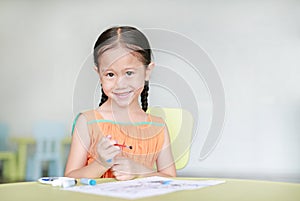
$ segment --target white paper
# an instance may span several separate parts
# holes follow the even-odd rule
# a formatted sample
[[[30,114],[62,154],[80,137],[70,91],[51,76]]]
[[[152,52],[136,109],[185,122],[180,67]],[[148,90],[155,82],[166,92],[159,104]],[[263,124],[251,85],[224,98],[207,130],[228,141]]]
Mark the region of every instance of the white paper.
[[[150,177],[132,180],[126,181],[117,181],[99,184],[92,186],[87,185],[85,186],[76,186],[63,189],[64,190],[86,193],[107,196],[117,197],[127,199],[134,199],[165,194],[177,191],[186,190],[192,190],[224,183],[226,181],[214,180],[178,180],[155,176],[156,177]]]

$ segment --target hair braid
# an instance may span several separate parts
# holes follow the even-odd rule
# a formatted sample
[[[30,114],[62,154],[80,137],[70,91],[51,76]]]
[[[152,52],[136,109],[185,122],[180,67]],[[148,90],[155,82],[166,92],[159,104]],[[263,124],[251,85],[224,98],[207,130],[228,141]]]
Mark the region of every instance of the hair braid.
[[[101,89],[102,94],[101,101],[99,104],[99,107],[105,102],[107,101],[108,97],[104,92],[102,88]]]
[[[146,112],[148,108],[148,97],[149,85],[149,81],[145,81],[144,89],[143,90],[141,94],[141,99],[142,109]]]

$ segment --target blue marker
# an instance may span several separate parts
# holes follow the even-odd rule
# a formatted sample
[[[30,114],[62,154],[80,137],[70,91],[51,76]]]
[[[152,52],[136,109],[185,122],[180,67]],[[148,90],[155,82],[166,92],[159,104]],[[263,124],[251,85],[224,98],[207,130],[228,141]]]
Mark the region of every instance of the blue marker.
[[[85,178],[81,178],[80,181],[81,184],[92,185],[92,186],[96,185],[96,180],[92,179]]]
[[[53,186],[57,186],[65,188],[73,186],[75,186],[77,182],[76,179],[67,177],[43,177],[37,180],[39,181],[39,182],[43,184],[49,184]]]
[[[173,181],[171,180],[160,180],[158,181],[150,181],[150,183],[158,183],[163,185],[167,185],[171,183]]]
[[[39,178],[38,181],[43,184],[53,184],[51,183],[55,180],[57,180],[61,177],[41,177],[43,178]]]
[[[162,181],[163,186],[164,185],[168,185],[171,181],[172,180],[164,180],[166,181]]]

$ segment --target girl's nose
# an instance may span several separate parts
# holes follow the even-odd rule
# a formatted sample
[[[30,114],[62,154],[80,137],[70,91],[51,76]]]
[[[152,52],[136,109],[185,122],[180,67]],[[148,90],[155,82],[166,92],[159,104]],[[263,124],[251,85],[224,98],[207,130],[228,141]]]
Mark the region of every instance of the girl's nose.
[[[127,83],[126,84],[126,80],[124,76],[120,76],[117,80],[116,84],[116,88],[119,88],[117,89],[121,88],[125,88]]]

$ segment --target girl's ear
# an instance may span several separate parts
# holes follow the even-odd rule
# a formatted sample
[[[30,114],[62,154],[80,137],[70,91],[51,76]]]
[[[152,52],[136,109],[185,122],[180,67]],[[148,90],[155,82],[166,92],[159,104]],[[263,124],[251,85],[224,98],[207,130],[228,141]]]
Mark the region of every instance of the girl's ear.
[[[95,72],[98,74],[100,80],[100,84],[102,82],[101,77],[99,70],[97,66],[95,66],[93,67]]]
[[[99,67],[95,66],[93,67],[95,71],[99,74],[98,68]]]
[[[152,62],[147,66],[146,70],[145,75],[146,73],[145,78],[146,79],[144,80],[149,81],[150,77],[152,71],[155,66],[154,62]]]

